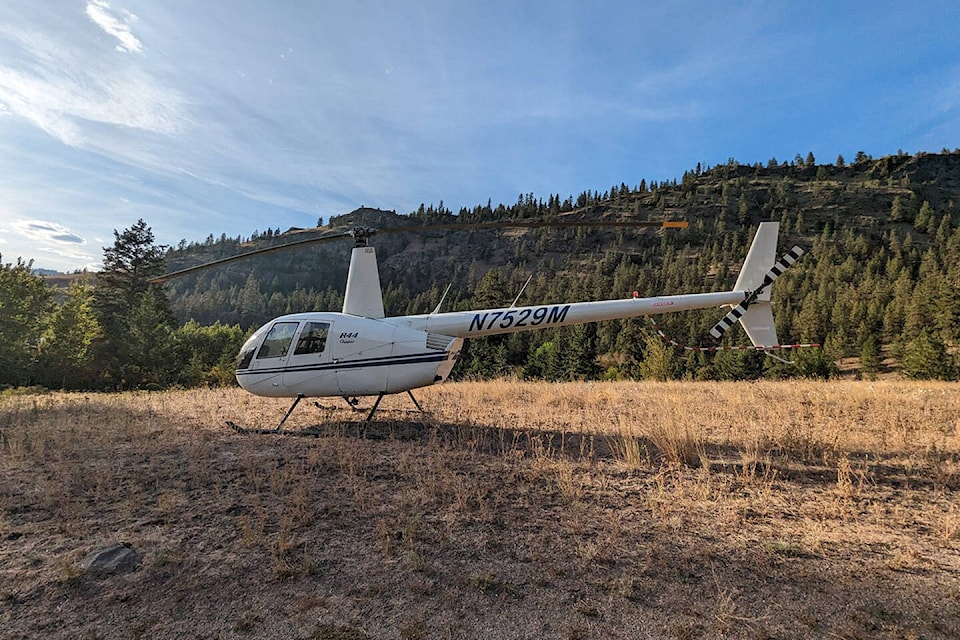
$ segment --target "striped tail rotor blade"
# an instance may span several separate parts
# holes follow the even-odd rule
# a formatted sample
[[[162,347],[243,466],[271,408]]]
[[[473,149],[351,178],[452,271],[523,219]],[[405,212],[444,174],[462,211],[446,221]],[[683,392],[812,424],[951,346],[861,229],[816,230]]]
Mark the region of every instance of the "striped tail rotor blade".
[[[800,246],[794,246],[791,250],[784,255],[778,263],[785,263],[784,269],[793,265],[805,252]]]
[[[716,339],[720,339],[726,331],[736,323],[746,312],[748,305],[744,302],[737,305],[710,330],[710,334]]]
[[[795,246],[779,259],[764,276],[762,284],[748,296],[746,300],[735,307],[710,330],[710,334],[716,339],[720,339],[726,331],[736,323],[746,312],[748,307],[758,300],[763,291],[774,282],[805,253],[799,246]],[[770,299],[766,297],[762,299]]]
[[[805,252],[798,246],[794,246],[792,249],[782,256],[780,260],[773,266],[767,274],[771,278],[771,282],[776,280],[785,271],[797,261]]]
[[[792,249],[782,256],[764,276],[763,284],[755,291],[757,295],[765,288],[774,282],[791,266],[805,253],[799,246],[794,246]]]

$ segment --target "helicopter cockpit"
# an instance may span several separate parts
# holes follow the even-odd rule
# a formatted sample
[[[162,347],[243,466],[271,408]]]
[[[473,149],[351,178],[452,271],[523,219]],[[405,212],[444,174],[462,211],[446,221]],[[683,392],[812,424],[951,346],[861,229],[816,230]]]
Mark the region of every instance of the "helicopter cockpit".
[[[321,354],[325,350],[330,327],[330,323],[313,321],[300,322],[280,321],[260,327],[244,344],[238,358],[237,370],[249,369],[255,355],[258,360],[274,358],[283,358],[287,356],[296,336],[296,345],[292,355],[299,356],[313,354]]]

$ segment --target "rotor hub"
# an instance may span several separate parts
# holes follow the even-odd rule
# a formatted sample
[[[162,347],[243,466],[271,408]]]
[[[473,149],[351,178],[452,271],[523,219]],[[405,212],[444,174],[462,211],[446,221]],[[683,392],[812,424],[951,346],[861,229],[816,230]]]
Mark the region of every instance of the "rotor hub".
[[[353,228],[350,232],[355,241],[355,248],[366,247],[369,239],[376,234],[376,229],[368,227],[358,227]]]

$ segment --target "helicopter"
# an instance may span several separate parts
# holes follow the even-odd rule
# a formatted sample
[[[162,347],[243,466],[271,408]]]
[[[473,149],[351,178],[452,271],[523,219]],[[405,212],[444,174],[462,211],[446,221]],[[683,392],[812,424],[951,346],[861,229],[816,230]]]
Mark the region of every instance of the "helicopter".
[[[782,345],[778,343],[771,304],[771,284],[804,253],[797,245],[776,260],[779,222],[760,223],[732,291],[640,297],[635,292],[631,298],[598,301],[517,306],[521,292],[510,307],[441,313],[443,298],[431,313],[388,317],[384,311],[376,251],[368,242],[375,235],[397,232],[478,229],[565,227],[626,227],[687,228],[687,221],[622,221],[522,220],[493,222],[434,224],[377,229],[359,226],[343,232],[284,243],[176,271],[150,280],[156,283],[263,254],[349,238],[354,240],[341,312],[315,311],[279,316],[259,328],[244,343],[237,358],[236,379],[243,389],[258,396],[295,398],[279,424],[274,429],[244,429],[228,422],[238,432],[279,433],[302,398],[341,397],[357,411],[358,397],[377,397],[364,420],[370,422],[385,395],[407,393],[419,411],[424,411],[411,391],[448,380],[465,340],[469,338],[716,307],[731,309],[710,331],[717,340],[739,321],[753,345],[749,348],[776,357],[782,350],[814,345]],[[291,230],[285,236],[319,230]],[[712,352],[726,347],[703,347],[698,349]]]

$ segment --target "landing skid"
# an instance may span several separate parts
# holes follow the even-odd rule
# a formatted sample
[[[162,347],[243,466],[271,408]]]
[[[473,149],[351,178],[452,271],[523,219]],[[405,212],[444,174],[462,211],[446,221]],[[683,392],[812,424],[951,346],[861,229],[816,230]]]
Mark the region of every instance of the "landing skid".
[[[299,394],[277,426],[273,429],[263,428],[244,428],[231,421],[226,421],[227,426],[240,434],[292,435],[310,437],[318,437],[318,433],[311,429],[296,431],[282,431],[282,427],[304,396]],[[380,393],[363,422],[368,424],[372,419],[386,393]],[[342,397],[355,412],[364,411],[356,406],[360,401],[356,398]],[[406,391],[413,403],[421,413],[426,413],[411,391]],[[322,409],[327,408],[314,401],[315,406]]]
[[[277,426],[273,429],[252,429],[240,427],[231,421],[227,421],[226,424],[238,433],[280,434],[284,424],[302,399],[304,398],[303,394],[298,394],[288,410]]]
[[[238,425],[231,421],[226,421],[226,424],[237,433],[243,435],[258,434],[262,434],[286,436],[313,437],[320,437],[321,433],[317,430],[313,428],[298,430],[277,431],[276,429],[260,428],[245,428]]]

